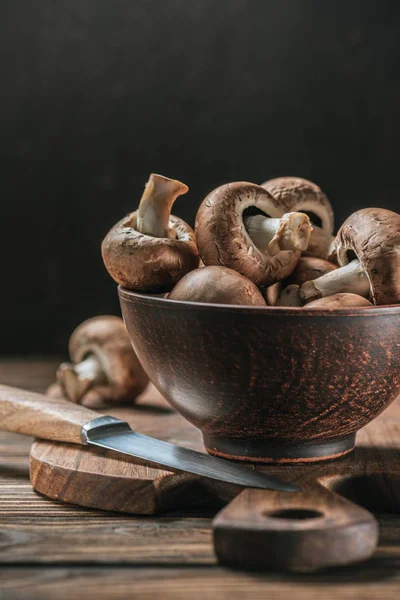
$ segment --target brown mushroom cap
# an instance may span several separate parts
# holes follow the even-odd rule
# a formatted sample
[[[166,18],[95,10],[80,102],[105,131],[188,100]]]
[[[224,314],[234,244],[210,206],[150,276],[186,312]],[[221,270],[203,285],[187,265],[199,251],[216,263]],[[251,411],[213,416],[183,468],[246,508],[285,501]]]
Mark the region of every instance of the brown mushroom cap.
[[[280,293],[282,289],[282,283],[281,281],[264,288],[262,291],[264,297],[268,306],[276,306]]]
[[[98,408],[103,405],[107,402],[97,388],[92,388],[85,392],[84,396],[79,400],[79,403],[91,408]],[[54,398],[58,398],[67,399],[72,401],[68,396],[64,385],[56,382],[51,384],[47,390],[46,395]]]
[[[84,322],[75,329],[69,341],[69,352],[71,360],[76,365],[82,362],[90,356],[94,356],[99,362],[104,373],[104,380],[96,385],[87,393],[93,395],[93,393],[104,401],[119,403],[130,403],[145,389],[149,380],[134,351],[123,321],[118,316],[98,316]],[[62,368],[58,375],[63,385],[63,373]]]
[[[267,252],[261,251],[254,243],[247,231],[244,222],[244,214],[247,209],[259,209],[263,214],[273,218],[281,218],[285,212],[279,202],[261,186],[246,182],[236,182],[221,186],[210,193],[203,201],[197,214],[195,227],[198,247],[201,258],[206,265],[224,266],[239,272],[257,285],[270,285],[288,276],[294,269],[301,255],[301,250],[281,250],[272,256]]]
[[[146,292],[157,292],[170,290],[181,277],[198,266],[199,258],[193,229],[181,219],[175,216],[170,216],[170,227],[176,231],[176,239],[152,237],[141,233],[136,230],[137,211],[128,215],[112,228],[103,241],[101,249],[104,263],[109,273],[117,283],[129,289]]]
[[[340,293],[314,300],[307,304],[305,308],[319,309],[323,310],[330,309],[334,309],[350,307],[359,307],[372,306],[372,303],[367,299],[354,293]]]
[[[332,207],[326,195],[322,192],[321,188],[309,180],[297,177],[279,177],[262,183],[262,187],[278,200],[286,212],[290,212],[294,211],[305,212],[310,218],[313,228],[307,250],[302,254],[306,255],[326,258],[333,238],[334,224],[334,215]]]
[[[339,265],[342,266],[347,265],[352,258],[351,253],[355,254],[368,278],[370,283],[370,292],[374,304],[392,304],[400,302],[400,215],[389,210],[378,208],[367,208],[355,212],[347,219],[338,232],[334,244]]]
[[[185,221],[170,214],[172,205],[178,196],[187,192],[189,188],[181,182],[152,173],[144,191],[138,210],[127,215],[112,228],[103,240],[101,248],[103,260],[108,272],[117,283],[129,289],[147,292],[155,292],[168,291],[185,274],[191,270],[197,268],[199,260],[194,231]]]
[[[314,280],[338,268],[337,265],[320,258],[319,257],[308,257],[301,257],[296,267],[287,280],[287,284],[296,284],[300,286],[307,281]]]
[[[54,398],[61,398],[65,397],[65,393],[64,390],[60,384],[56,382],[53,382],[48,388],[46,392],[46,396],[47,395]]]
[[[234,270],[219,266],[208,266],[194,270],[183,277],[177,284],[168,296],[169,300],[176,300],[194,302],[241,305],[252,306],[266,306],[265,300],[255,284]]]

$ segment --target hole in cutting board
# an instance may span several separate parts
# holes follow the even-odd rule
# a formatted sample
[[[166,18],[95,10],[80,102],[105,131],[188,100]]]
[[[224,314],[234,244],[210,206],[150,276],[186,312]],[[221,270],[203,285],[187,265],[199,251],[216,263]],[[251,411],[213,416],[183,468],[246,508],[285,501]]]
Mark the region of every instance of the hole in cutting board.
[[[320,518],[324,516],[321,512],[315,510],[307,509],[284,509],[276,511],[263,513],[265,517],[271,518],[275,518],[295,520],[300,520],[313,519]]]

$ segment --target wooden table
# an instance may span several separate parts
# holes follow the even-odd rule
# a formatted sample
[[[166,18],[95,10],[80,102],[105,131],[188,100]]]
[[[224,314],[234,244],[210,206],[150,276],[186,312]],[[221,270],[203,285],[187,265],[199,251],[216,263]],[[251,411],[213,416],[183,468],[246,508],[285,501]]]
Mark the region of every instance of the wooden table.
[[[63,505],[40,496],[32,490],[29,482],[28,457],[31,440],[20,436],[0,433],[0,598],[5,600],[21,598],[60,599],[179,598],[197,600],[201,598],[224,599],[264,598],[270,600],[289,598],[296,600],[328,599],[345,600],[400,598],[400,517],[379,515],[381,533],[379,549],[373,559],[361,565],[331,570],[313,575],[291,575],[278,573],[252,574],[233,572],[218,566],[213,553],[210,524],[212,515],[203,513],[171,513],[156,518],[127,516]],[[57,361],[43,360],[0,360],[0,382],[43,392],[53,378]],[[399,404],[388,409],[399,412]]]

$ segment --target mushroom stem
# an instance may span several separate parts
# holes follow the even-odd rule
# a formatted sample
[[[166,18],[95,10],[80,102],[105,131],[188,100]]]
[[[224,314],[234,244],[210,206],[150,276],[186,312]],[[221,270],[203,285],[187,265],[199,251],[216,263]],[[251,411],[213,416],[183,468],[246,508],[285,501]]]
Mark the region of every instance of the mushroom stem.
[[[61,364],[57,371],[57,379],[64,389],[67,396],[72,402],[77,403],[81,400],[88,390],[95,385],[106,381],[106,376],[102,364],[94,354],[89,354],[82,362],[75,364],[66,362]]]
[[[169,226],[169,220],[173,204],[178,196],[187,192],[189,187],[179,181],[167,178],[157,174],[151,174],[142,196],[137,213],[137,217],[136,230],[146,235],[162,238],[175,237],[175,233]]]
[[[285,214],[280,218],[271,218],[260,215],[256,215],[245,218],[245,225],[249,235],[257,247],[261,250],[268,251],[271,256],[275,255],[284,250],[298,250],[303,251],[307,248],[310,236],[312,230],[309,217],[303,213],[295,212]]]
[[[301,298],[307,302],[319,298],[330,296],[339,293],[351,293],[368,298],[370,291],[370,282],[359,260],[354,260],[345,266],[332,271],[315,280],[306,282],[301,286],[299,291]]]
[[[297,307],[303,307],[304,303],[299,294],[299,286],[295,284],[291,284],[281,291],[276,306]]]

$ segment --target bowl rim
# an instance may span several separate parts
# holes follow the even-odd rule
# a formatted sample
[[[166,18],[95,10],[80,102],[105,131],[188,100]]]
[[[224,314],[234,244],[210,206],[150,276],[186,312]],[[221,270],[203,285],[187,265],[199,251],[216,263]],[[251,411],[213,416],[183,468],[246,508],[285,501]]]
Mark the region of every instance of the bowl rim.
[[[294,316],[298,317],[305,316],[321,317],[348,316],[374,316],[393,315],[400,314],[400,304],[382,305],[378,306],[350,307],[323,310],[301,307],[281,307],[221,304],[212,303],[194,302],[175,300],[170,299],[157,295],[130,290],[121,286],[118,286],[119,297],[129,302],[141,300],[141,304],[167,309],[174,309],[195,310],[201,312],[205,311],[220,312],[229,312],[241,314],[253,314],[271,316],[275,315],[286,316]]]

